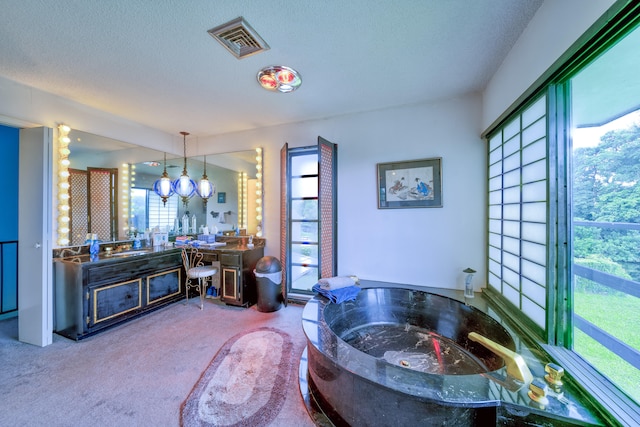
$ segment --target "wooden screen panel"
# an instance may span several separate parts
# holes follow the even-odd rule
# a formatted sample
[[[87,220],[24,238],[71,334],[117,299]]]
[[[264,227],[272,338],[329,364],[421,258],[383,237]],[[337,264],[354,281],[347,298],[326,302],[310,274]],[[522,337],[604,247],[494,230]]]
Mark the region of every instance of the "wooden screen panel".
[[[90,232],[98,235],[98,240],[107,241],[115,239],[117,229],[116,202],[117,198],[115,198],[117,177],[117,169],[88,168],[88,192],[89,228]]]
[[[332,277],[337,274],[337,185],[337,145],[330,142],[318,136],[319,170],[319,217],[320,221],[319,234],[319,249],[320,277],[325,278]]]
[[[79,245],[84,244],[88,230],[88,210],[87,197],[88,191],[87,172],[83,170],[69,169],[69,204],[70,208],[69,212],[70,222],[70,245]]]

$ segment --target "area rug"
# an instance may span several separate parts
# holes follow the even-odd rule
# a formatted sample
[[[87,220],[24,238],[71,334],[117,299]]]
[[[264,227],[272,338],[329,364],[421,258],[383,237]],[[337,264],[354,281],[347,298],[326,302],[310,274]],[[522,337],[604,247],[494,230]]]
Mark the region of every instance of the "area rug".
[[[290,382],[294,363],[293,344],[289,334],[274,328],[260,328],[238,334],[225,343],[212,360],[182,405],[181,410],[181,423],[182,427],[201,426],[265,426],[270,424],[282,409]]]

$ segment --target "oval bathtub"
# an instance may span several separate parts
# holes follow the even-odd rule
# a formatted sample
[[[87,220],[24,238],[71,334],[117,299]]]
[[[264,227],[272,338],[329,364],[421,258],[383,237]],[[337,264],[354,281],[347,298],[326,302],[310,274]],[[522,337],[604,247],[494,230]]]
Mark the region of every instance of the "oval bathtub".
[[[504,367],[504,360],[467,337],[473,331],[511,350],[516,349],[512,337],[497,321],[475,308],[446,297],[415,290],[392,288],[369,288],[361,290],[356,300],[340,304],[330,304],[325,298],[317,296],[308,302],[303,311],[303,326],[307,339],[307,383],[314,403],[333,425],[371,426],[456,425],[495,425],[499,396],[495,396],[496,383],[490,380],[494,372]]]

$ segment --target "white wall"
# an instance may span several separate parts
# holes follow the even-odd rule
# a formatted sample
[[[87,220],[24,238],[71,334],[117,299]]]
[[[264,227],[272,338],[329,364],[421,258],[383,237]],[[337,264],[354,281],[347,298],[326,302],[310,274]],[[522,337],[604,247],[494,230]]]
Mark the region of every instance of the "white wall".
[[[481,284],[485,269],[485,147],[480,138],[480,96],[469,97],[353,115],[224,136],[215,144],[264,146],[265,212],[265,229],[268,255],[279,256],[280,150],[286,141],[292,147],[315,145],[319,135],[338,145],[338,274],[355,274],[364,279],[387,281],[421,286],[462,287],[464,268],[471,267],[478,271],[476,283]],[[377,209],[376,163],[420,159],[442,156],[443,182],[443,208],[405,209]]]
[[[486,129],[558,59],[566,50],[584,34],[591,25],[611,7],[615,0],[546,0],[541,6],[500,67],[491,79],[483,94],[482,117],[482,130]]]

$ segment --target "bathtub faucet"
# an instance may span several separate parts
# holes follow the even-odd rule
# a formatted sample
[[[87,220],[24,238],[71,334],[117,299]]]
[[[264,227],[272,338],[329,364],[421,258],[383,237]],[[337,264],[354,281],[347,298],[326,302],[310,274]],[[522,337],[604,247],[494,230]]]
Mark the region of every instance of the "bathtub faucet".
[[[533,380],[533,376],[522,356],[491,340],[481,335],[471,331],[468,336],[469,339],[482,345],[505,360],[507,375],[524,383],[525,384],[529,384]]]

